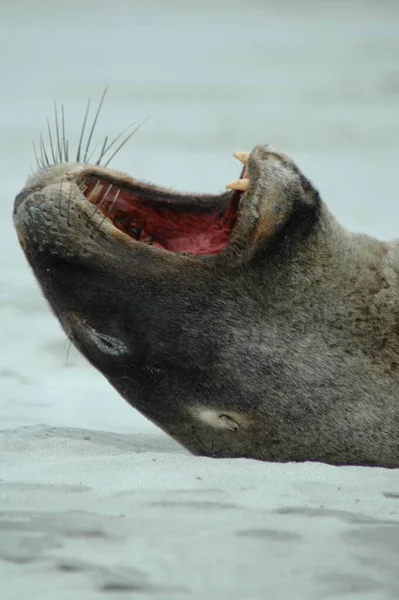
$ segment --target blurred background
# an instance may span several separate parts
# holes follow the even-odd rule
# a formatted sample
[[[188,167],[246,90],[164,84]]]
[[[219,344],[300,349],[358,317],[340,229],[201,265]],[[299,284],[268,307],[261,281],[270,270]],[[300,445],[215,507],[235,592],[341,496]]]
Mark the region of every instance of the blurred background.
[[[290,153],[307,176],[311,178],[334,214],[348,227],[384,238],[399,237],[397,177],[399,148],[399,3],[395,0],[295,1],[283,0],[209,1],[159,0],[69,0],[65,3],[47,0],[10,0],[0,4],[0,153],[1,165],[0,244],[0,429],[40,423],[127,432],[156,430],[126,404],[68,343],[45,303],[17,243],[11,217],[13,199],[23,186],[34,162],[32,144],[46,128],[46,117],[52,117],[53,100],[64,103],[71,148],[76,142],[88,97],[97,102],[107,84],[110,88],[97,130],[97,140],[117,134],[130,123],[150,118],[115,159],[112,166],[148,181],[188,191],[218,192],[241,171],[231,155],[234,150],[249,150],[257,143],[269,143]]]

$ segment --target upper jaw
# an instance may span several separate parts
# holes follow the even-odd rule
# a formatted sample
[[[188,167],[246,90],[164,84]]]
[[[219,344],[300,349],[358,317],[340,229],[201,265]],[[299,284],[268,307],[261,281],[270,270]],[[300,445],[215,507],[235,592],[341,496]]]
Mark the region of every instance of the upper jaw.
[[[164,211],[171,207],[175,211],[187,211],[203,219],[205,214],[217,215],[218,222],[204,221],[202,225],[205,234],[209,235],[209,227],[213,227],[217,240],[214,244],[215,251],[207,252],[207,245],[192,258],[214,258],[217,262],[226,258],[235,262],[247,259],[253,255],[262,238],[268,237],[287,219],[292,208],[283,196],[286,187],[300,186],[300,173],[292,161],[285,155],[268,146],[256,146],[251,153],[235,153],[236,158],[244,164],[240,180],[226,186],[229,191],[215,196],[188,196],[145,184],[117,171],[100,167],[81,164],[62,164],[41,170],[29,179],[24,189],[15,200],[14,219],[20,238],[24,239],[37,227],[36,236],[44,244],[52,236],[48,223],[51,223],[54,237],[60,236],[56,243],[60,249],[63,238],[69,253],[74,246],[81,246],[83,240],[78,241],[79,235],[85,239],[83,243],[85,255],[90,248],[102,246],[104,238],[108,237],[128,247],[138,249],[137,241],[115,226],[91,204],[104,202],[104,197],[111,186],[114,191],[114,197],[122,190],[140,200],[141,205]],[[162,251],[170,249],[179,254],[180,246],[173,241],[169,249],[167,243],[145,248],[150,251]],[[100,186],[95,185],[96,181],[102,182]],[[107,197],[108,207],[112,204]],[[102,196],[97,193],[102,188]]]

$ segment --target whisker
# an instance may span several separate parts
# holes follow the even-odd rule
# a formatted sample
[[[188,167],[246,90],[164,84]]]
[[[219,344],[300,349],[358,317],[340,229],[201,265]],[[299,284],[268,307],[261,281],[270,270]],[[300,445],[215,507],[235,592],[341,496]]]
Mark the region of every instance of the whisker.
[[[118,198],[120,193],[120,189],[118,189],[113,201],[110,207],[106,213],[96,229],[91,233],[90,237],[94,237],[92,236],[101,229],[101,227],[105,220],[111,213],[116,202]]]
[[[100,165],[101,160],[104,154],[105,148],[107,144],[108,140],[108,136],[106,136],[104,140],[104,142],[100,153],[100,157],[99,158],[95,164],[96,166]],[[90,162],[91,157],[90,155],[89,162]]]
[[[92,214],[90,218],[90,221],[94,216],[94,214],[98,211],[100,207],[103,203],[104,202],[113,186],[113,184],[110,184],[107,189],[100,202],[95,205],[96,207],[95,211]],[[101,214],[103,214],[102,212]]]
[[[62,149],[60,135],[59,127],[58,112],[57,105],[55,101],[54,103],[54,114],[56,129],[56,135],[58,152],[59,158],[59,162],[61,163],[63,159],[62,158]]]
[[[72,345],[72,342],[70,340],[66,340],[69,342],[68,350],[67,348],[66,361],[67,366],[68,364],[69,356]]]
[[[64,103],[59,106],[54,100],[54,131],[48,118],[47,123],[48,144],[47,148],[41,133],[40,142],[37,147],[33,145],[37,168],[42,169],[64,162],[69,162],[69,141],[66,136],[66,124]],[[76,158],[76,162],[82,162],[91,164],[92,158],[98,151],[99,143],[91,150],[94,135],[109,87],[106,87],[102,94],[90,128],[88,132],[87,140],[85,142],[85,135],[88,128],[91,105],[90,98],[87,103],[79,136]],[[120,151],[149,118],[147,117],[136,126],[132,123],[111,140],[106,136],[103,142],[95,165],[99,166],[104,160],[106,168]],[[107,197],[103,196],[102,202]]]
[[[104,167],[107,167],[108,165],[122,148],[132,137],[142,126],[148,119],[148,117],[142,121],[121,143],[114,152],[104,165]]]
[[[109,193],[113,186],[113,184],[110,184],[107,189],[104,195],[101,200],[97,205],[99,207],[101,206],[107,197]]]
[[[95,194],[99,185],[101,184],[100,179],[99,179],[92,190],[87,198],[88,201],[91,202],[91,200]]]
[[[118,198],[121,191],[122,190],[118,189],[116,194],[115,195],[114,199],[108,211],[107,212],[106,216],[108,217],[112,211]]]
[[[34,153],[36,161],[37,167],[42,168],[43,168],[42,162],[41,161],[38,157],[35,141],[33,141],[33,145]]]
[[[67,209],[67,226],[70,227],[70,211],[72,192],[72,186],[70,183],[70,189],[68,198]]]
[[[50,148],[54,165],[57,161],[56,160],[54,149],[53,141],[50,124],[49,119],[47,119],[47,125]]]
[[[62,139],[63,147],[64,159],[67,163],[68,161],[68,143],[66,139],[65,130],[65,119],[64,106],[65,105],[61,104],[61,112],[62,132]]]
[[[108,152],[115,144],[131,127],[135,125],[135,123],[131,123],[118,134],[108,146],[106,146],[106,142],[108,141],[108,135],[106,138],[103,145],[103,149],[101,154],[96,164],[96,165],[100,165],[100,162],[105,156]]]
[[[61,179],[60,183],[59,200],[59,213],[62,217],[61,204],[62,194],[62,190],[63,180]]]
[[[135,123],[131,123],[118,134],[113,140],[104,150],[97,161],[96,165],[99,165],[101,160],[103,159],[108,152],[115,144],[129,129],[135,125]],[[119,150],[130,138],[150,117],[146,117],[134,130],[121,145],[108,161],[109,162],[115,155]]]
[[[89,98],[87,105],[85,114],[82,126],[78,147],[76,162],[80,162],[82,147],[82,143],[85,130],[86,126],[91,102]]]
[[[108,88],[106,87],[101,97],[97,111],[95,115],[89,135],[87,140],[85,152],[83,159],[83,162],[86,162],[92,138],[98,119],[107,91]]]
[[[92,164],[91,161],[93,154],[97,151],[99,144],[100,143],[97,143],[87,158],[87,164]]]
[[[82,183],[78,186],[78,188],[82,195],[84,195],[86,191],[88,188],[88,187],[84,182]]]
[[[44,143],[42,133],[40,136],[40,140],[41,152],[43,160],[43,163],[46,163],[47,166],[50,166],[50,162],[48,158],[48,157]]]
[[[99,213],[100,216],[103,216],[103,214],[99,209],[97,205],[94,205],[94,209],[93,213],[89,216],[89,221],[90,223],[93,219],[95,214],[98,213]],[[95,232],[91,232],[93,233],[89,236],[92,237],[94,233]]]
[[[95,186],[87,198],[88,201],[91,202],[94,195],[97,190],[98,186],[102,184],[100,178],[95,185]],[[95,209],[90,217],[91,221],[92,219],[96,213],[97,212],[99,211],[98,205],[95,205]],[[108,193],[111,187],[112,187],[112,183],[107,190],[105,194],[105,198]],[[100,203],[101,204],[104,200],[104,196]]]
[[[37,207],[39,211],[43,214],[43,210],[41,206],[40,202],[37,202]],[[35,199],[36,200],[37,195],[38,197],[38,192],[35,192],[31,194],[31,198]]]

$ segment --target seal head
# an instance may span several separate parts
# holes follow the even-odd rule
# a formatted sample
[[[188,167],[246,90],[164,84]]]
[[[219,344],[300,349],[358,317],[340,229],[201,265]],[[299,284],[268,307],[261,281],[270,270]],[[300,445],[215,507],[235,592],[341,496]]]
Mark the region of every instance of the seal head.
[[[186,195],[150,185],[108,168],[76,163],[47,164],[33,176],[15,200],[14,219],[21,245],[47,300],[70,340],[131,404],[193,453],[215,457],[246,457],[274,461],[322,461],[334,464],[399,466],[399,352],[398,329],[399,257],[397,246],[345,231],[330,213],[313,186],[289,157],[267,145],[236,155],[245,164],[240,179],[219,195]]]

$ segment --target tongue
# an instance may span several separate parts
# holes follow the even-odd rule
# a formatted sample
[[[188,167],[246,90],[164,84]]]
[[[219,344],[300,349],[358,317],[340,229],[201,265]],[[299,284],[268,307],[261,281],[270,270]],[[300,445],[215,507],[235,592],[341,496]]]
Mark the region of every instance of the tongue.
[[[170,201],[157,204],[147,200],[141,196],[137,192],[107,184],[99,186],[98,179],[96,184],[89,184],[85,194],[90,201],[96,204],[103,214],[112,221],[115,227],[126,233],[136,240],[173,252],[185,252],[195,255],[208,255],[218,253],[227,246],[237,215],[238,194],[233,194],[227,210],[214,212],[199,208],[184,211],[183,207]]]

